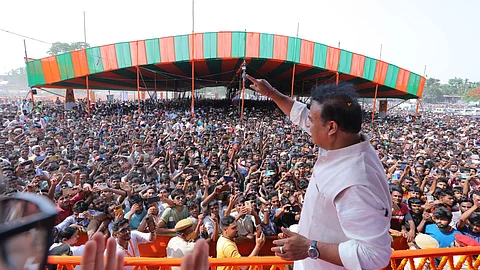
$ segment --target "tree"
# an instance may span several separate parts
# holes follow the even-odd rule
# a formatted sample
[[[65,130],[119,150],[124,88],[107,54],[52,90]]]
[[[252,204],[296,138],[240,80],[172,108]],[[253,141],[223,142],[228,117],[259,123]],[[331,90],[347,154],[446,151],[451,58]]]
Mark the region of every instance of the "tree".
[[[53,43],[49,50],[48,49],[47,54],[51,55],[55,55],[68,52],[71,51],[78,50],[90,47],[91,46],[87,43],[83,42],[73,42],[69,44],[68,43],[60,42],[57,42]]]

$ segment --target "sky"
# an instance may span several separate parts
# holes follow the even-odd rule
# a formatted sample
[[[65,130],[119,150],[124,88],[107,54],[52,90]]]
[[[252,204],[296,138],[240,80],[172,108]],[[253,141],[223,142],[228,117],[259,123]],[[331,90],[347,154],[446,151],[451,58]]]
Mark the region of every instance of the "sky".
[[[427,77],[437,78],[446,83],[448,79],[456,77],[467,78],[471,81],[480,81],[480,73],[477,68],[480,62],[480,38],[478,34],[480,1],[472,0],[449,1],[443,0],[408,0],[396,1],[374,0],[294,0],[245,0],[241,1],[219,0],[195,0],[195,32],[226,31],[248,31],[296,36],[299,23],[299,37],[331,46],[338,46],[339,42],[341,48],[378,59],[383,48],[380,59],[424,76],[425,65]],[[50,43],[84,41],[83,11],[86,15],[87,42],[92,46],[192,33],[192,0],[177,0],[173,1],[157,0],[125,1],[96,0],[70,1],[48,0],[3,0],[0,12],[0,29],[6,30]],[[0,74],[23,65],[24,53],[23,38],[0,30]],[[44,58],[51,45],[27,39],[27,53],[30,58]]]

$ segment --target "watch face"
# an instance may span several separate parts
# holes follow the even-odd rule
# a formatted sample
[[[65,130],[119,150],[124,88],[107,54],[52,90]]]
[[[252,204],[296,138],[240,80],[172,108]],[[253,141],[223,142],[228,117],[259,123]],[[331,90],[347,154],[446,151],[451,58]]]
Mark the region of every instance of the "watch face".
[[[317,259],[319,257],[319,253],[317,249],[316,248],[312,248],[312,247],[308,250],[309,256],[309,257],[313,259]]]

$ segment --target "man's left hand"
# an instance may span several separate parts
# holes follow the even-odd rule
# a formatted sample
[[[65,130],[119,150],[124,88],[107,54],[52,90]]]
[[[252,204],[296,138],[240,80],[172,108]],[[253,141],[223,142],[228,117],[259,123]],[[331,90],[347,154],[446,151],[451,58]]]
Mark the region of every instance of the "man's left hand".
[[[276,240],[272,242],[277,246],[270,249],[274,252],[276,256],[278,256],[284,260],[292,261],[297,260],[302,260],[308,257],[308,250],[310,246],[312,241],[305,237],[297,233],[292,232],[285,228],[282,228],[283,236],[284,234],[285,239]],[[283,251],[283,253],[280,252]]]

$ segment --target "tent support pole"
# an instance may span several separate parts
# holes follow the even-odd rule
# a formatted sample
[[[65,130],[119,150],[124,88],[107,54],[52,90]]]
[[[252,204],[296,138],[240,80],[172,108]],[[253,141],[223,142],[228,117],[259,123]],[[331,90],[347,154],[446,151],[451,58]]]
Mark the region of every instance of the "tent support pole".
[[[378,91],[378,84],[376,84],[375,91],[374,100],[372,112],[372,124],[374,121],[374,117],[376,108],[376,104]]]
[[[141,102],[140,98],[141,100],[140,91],[140,70],[137,64],[136,68],[137,78],[137,91],[138,107],[138,111],[140,115],[141,109]]]
[[[87,111],[89,117],[90,115],[90,99],[89,82],[89,77],[87,74],[86,79],[86,83],[87,99]]]
[[[294,62],[292,72],[291,91],[291,96],[290,96],[293,100],[294,94],[294,87],[295,75],[296,65]]]
[[[418,115],[420,103],[420,99],[418,97],[416,106],[415,119],[416,119]]]
[[[192,57],[191,66],[192,64],[191,77],[191,115],[193,119],[195,116],[194,110],[195,102],[195,60],[194,62],[195,54],[195,35],[193,29],[192,30]]]
[[[337,71],[336,76],[336,86],[340,85],[339,84],[339,74]]]

